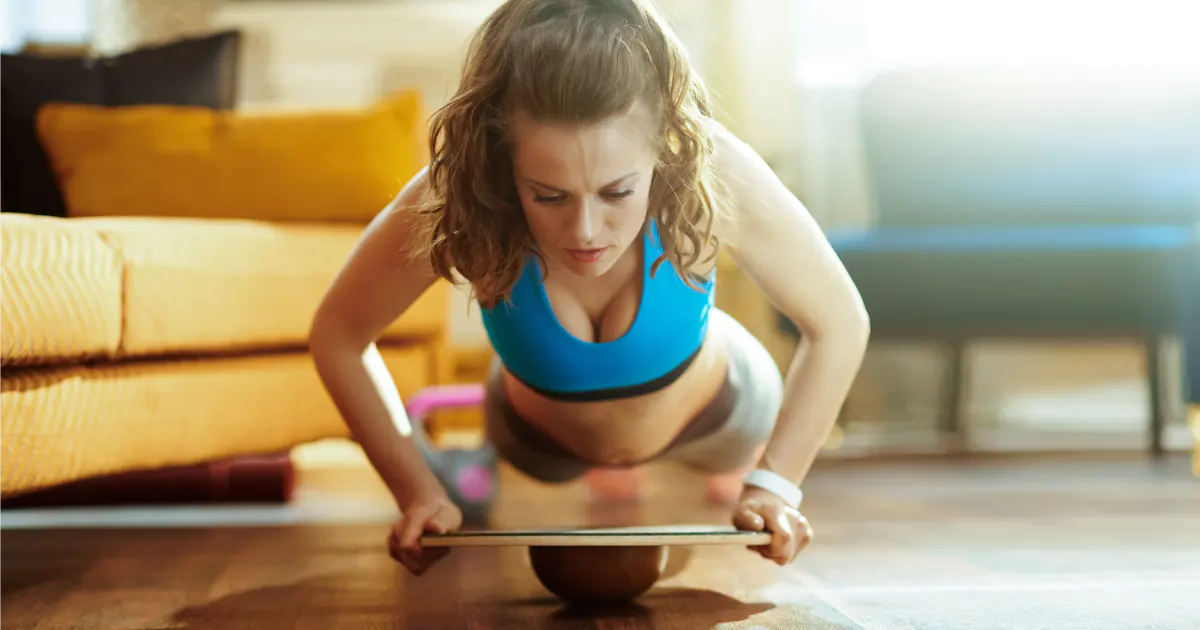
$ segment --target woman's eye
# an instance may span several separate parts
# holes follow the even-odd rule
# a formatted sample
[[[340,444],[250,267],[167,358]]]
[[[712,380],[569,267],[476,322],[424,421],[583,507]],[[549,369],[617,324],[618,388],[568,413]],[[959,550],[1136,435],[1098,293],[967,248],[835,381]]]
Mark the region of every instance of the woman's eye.
[[[549,196],[534,194],[534,202],[545,204],[551,204],[560,203],[566,200],[566,195],[559,195]],[[610,193],[602,193],[602,197],[608,200],[613,201],[619,200],[627,197],[633,194],[632,190]]]

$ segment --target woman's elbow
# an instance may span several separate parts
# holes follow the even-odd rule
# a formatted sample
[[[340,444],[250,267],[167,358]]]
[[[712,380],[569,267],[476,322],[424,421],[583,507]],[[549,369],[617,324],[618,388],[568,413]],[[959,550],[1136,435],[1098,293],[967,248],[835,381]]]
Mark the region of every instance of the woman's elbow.
[[[820,334],[814,337],[837,346],[843,351],[857,354],[865,352],[870,338],[870,320],[864,315],[849,316],[837,322],[826,325]]]
[[[852,312],[849,326],[855,339],[859,341],[864,347],[869,343],[871,332],[871,322],[869,313],[860,298]]]
[[[309,351],[318,360],[332,351],[347,350],[352,350],[355,344],[351,326],[335,312],[319,307],[311,319],[307,337],[307,343]]]
[[[831,346],[837,346],[841,352],[864,353],[871,334],[871,324],[869,314],[859,301],[844,309],[830,310],[817,317],[811,317],[806,321],[801,318],[793,318],[803,337],[807,337],[811,342]]]
[[[838,336],[849,351],[859,354],[864,354],[869,343],[871,332],[871,323],[869,314],[860,299],[855,299],[838,326],[839,331]]]

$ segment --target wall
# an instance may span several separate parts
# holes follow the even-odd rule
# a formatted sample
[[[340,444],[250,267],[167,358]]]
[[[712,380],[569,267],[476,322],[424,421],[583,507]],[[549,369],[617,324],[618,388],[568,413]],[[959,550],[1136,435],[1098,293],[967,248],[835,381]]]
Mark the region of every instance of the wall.
[[[246,35],[241,91],[244,109],[284,107],[288,108],[360,106],[388,91],[413,85],[421,90],[429,111],[441,104],[452,94],[468,38],[475,27],[499,3],[494,0],[463,0],[440,2],[303,2],[247,1],[225,2],[216,14],[214,25],[240,27]],[[464,291],[456,292],[452,312],[452,335],[459,346],[478,346],[487,341]]]
[[[221,0],[92,0],[90,6],[91,12],[92,36],[91,41],[93,49],[100,54],[114,54],[131,47],[135,43],[142,46],[153,45],[206,32],[221,3]]]

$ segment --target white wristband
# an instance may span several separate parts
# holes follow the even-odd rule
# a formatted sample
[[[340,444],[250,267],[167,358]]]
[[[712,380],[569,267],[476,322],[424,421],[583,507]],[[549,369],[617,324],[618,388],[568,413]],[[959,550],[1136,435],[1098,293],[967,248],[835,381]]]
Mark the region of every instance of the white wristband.
[[[745,476],[744,484],[759,488],[776,495],[786,504],[793,508],[798,509],[803,499],[803,492],[798,486],[776,473],[763,469],[754,469]]]

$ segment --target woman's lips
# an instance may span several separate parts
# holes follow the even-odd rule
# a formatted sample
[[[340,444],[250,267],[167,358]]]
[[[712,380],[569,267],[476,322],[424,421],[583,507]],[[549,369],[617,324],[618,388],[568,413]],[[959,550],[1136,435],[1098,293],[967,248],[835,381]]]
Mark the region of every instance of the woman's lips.
[[[576,260],[581,263],[592,263],[598,261],[604,254],[608,248],[600,248],[598,249],[568,249],[567,252]]]

